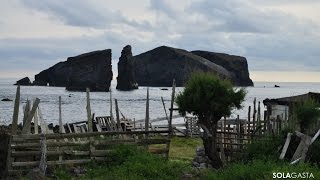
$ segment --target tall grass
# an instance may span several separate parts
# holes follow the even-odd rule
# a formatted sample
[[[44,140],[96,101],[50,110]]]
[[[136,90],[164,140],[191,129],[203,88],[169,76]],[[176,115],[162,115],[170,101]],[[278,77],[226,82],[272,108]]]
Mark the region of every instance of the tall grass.
[[[191,160],[195,153],[195,149],[197,146],[201,146],[202,141],[198,138],[179,138],[175,137],[172,140],[170,156],[171,154],[173,156],[168,160],[161,156],[151,154],[141,148],[135,146],[125,145],[115,147],[114,151],[108,156],[109,162],[103,163],[93,163],[85,165],[87,172],[85,175],[78,177],[70,174],[67,167],[59,168],[55,170],[55,176],[59,179],[107,179],[118,180],[127,179],[131,180],[150,179],[182,179],[187,174],[193,178],[191,179],[207,179],[230,180],[237,179],[241,180],[266,179],[273,179],[273,173],[301,173],[305,172],[312,173],[316,180],[320,178],[320,173],[319,169],[316,165],[304,164],[291,165],[285,161],[277,161],[278,154],[276,154],[277,148],[281,141],[258,141],[248,147],[248,153],[239,161],[230,164],[225,168],[217,170],[196,170],[191,168]],[[248,157],[252,157],[244,162],[244,158]]]

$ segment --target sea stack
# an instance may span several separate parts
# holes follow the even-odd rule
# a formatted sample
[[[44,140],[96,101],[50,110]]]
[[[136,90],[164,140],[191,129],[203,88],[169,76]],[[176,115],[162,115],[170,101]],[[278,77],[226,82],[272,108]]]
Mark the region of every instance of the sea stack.
[[[29,86],[33,85],[32,84],[29,78],[28,77],[24,77],[26,78],[23,78],[17,81],[14,85]]]
[[[134,71],[134,66],[132,58],[132,49],[130,45],[128,45],[124,47],[121,53],[121,57],[119,59],[118,66],[118,70],[117,85],[116,89],[124,91],[129,91],[134,89],[138,89],[138,84],[136,81]]]
[[[254,85],[252,80],[250,79],[249,74],[247,59],[245,57],[220,53],[206,51],[202,51],[198,50],[199,51],[190,51],[194,54],[202,57],[214,63],[223,67],[230,72],[231,78],[231,80],[235,86],[252,86]]]
[[[231,75],[225,68],[210,61],[185,50],[166,46],[161,46],[149,51],[133,57],[135,65],[135,74],[137,82],[142,86],[165,87],[171,87],[174,78],[176,82],[176,86],[184,86],[187,81],[193,72],[210,72],[215,74],[224,79],[230,79]]]
[[[46,86],[48,84],[49,86],[64,87],[69,91],[85,91],[87,87],[92,91],[109,91],[113,75],[112,71],[111,58],[111,49],[106,49],[87,53],[72,57],[67,58],[67,61],[58,63],[50,68],[43,71],[36,75],[35,78],[34,85],[42,85]]]

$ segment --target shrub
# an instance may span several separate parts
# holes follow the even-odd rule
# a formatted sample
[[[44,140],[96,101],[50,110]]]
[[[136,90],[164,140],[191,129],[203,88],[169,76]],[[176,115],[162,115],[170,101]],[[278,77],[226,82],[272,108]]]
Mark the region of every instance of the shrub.
[[[242,156],[241,155],[239,160],[246,163],[255,160],[270,160],[270,159],[274,160],[278,159],[279,155],[279,150],[283,144],[283,138],[280,136],[275,137],[271,137],[267,136],[260,139],[253,140],[253,142],[252,143],[247,145],[247,149],[245,150],[243,155]]]

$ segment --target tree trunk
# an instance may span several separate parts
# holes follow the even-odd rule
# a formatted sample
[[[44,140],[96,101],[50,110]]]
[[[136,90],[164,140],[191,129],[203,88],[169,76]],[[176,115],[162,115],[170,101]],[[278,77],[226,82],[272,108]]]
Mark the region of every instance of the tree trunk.
[[[218,169],[222,167],[223,165],[223,164],[220,157],[218,152],[217,133],[217,127],[218,127],[217,123],[214,123],[210,125],[206,123],[203,125],[207,128],[204,129],[205,133],[206,134],[202,137],[206,155],[207,155],[211,162],[208,163],[212,164],[212,166],[213,168]],[[205,131],[210,131],[208,132]]]

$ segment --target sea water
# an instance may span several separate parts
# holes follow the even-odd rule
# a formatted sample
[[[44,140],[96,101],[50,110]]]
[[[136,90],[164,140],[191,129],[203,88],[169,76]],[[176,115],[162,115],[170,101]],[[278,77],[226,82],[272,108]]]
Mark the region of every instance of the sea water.
[[[64,123],[71,122],[83,121],[87,119],[86,102],[86,92],[71,92],[67,91],[62,87],[21,86],[21,101],[19,115],[19,122],[22,122],[23,114],[23,106],[26,104],[27,100],[33,100],[38,97],[41,101],[39,105],[43,115],[43,117],[47,123],[51,123],[58,124],[59,108],[59,96],[62,96],[62,119]],[[259,82],[255,82],[255,86],[246,88],[248,93],[243,104],[243,109],[233,111],[231,118],[235,118],[238,114],[243,119],[247,119],[248,106],[252,106],[254,97],[261,102],[262,111],[264,109],[262,101],[267,98],[277,98],[297,95],[312,92],[320,92],[320,83],[309,83]],[[111,84],[113,104],[113,114],[115,117],[114,103],[114,99],[118,99],[118,105],[121,113],[127,118],[139,120],[145,118],[146,110],[146,101],[147,87],[141,87],[137,90],[129,91],[116,91],[116,82],[114,79]],[[164,87],[149,87],[150,99],[150,119],[153,119],[166,116],[161,98],[163,97],[167,113],[169,114],[169,110],[172,90],[170,86],[167,90],[160,90]],[[106,92],[90,92],[92,114],[95,113],[95,116],[105,116],[110,115],[110,93]],[[4,98],[15,99],[16,87],[12,85],[15,81],[11,79],[0,79],[0,100]],[[12,120],[14,101],[10,102],[4,102],[0,101],[0,124],[10,124]],[[179,86],[176,90],[179,92],[184,89]],[[184,119],[179,119],[174,122],[179,123]],[[279,88],[274,88],[275,83],[281,87]]]

